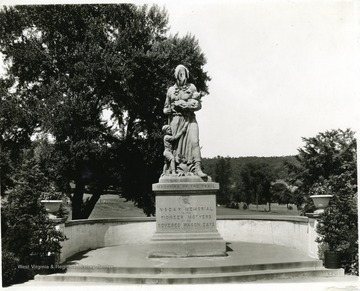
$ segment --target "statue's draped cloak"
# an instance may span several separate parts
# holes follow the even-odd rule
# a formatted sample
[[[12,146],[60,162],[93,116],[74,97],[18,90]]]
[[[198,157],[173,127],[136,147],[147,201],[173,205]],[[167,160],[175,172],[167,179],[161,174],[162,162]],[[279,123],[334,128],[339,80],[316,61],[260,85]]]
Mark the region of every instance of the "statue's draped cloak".
[[[174,145],[174,155],[178,163],[180,158],[183,158],[189,163],[201,161],[199,142],[199,130],[194,111],[201,110],[201,104],[200,100],[195,100],[192,98],[192,94],[197,91],[195,86],[192,84],[187,84],[180,87],[176,84],[168,89],[168,90],[164,107],[164,113],[169,116],[169,124],[171,128],[173,137],[184,128],[186,122],[188,122],[188,126],[186,131]],[[176,106],[180,101],[184,106]]]

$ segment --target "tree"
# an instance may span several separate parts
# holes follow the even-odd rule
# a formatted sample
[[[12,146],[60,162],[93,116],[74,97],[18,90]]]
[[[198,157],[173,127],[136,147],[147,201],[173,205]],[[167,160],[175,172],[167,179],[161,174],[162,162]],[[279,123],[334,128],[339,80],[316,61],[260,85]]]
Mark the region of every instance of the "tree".
[[[271,185],[271,189],[270,190],[272,194],[273,201],[277,202],[279,204],[286,204],[288,208],[289,203],[292,203],[294,199],[292,191],[290,190],[288,185],[284,182],[276,182]]]
[[[264,163],[246,163],[240,173],[242,184],[243,200],[248,204],[255,202],[258,211],[258,203],[265,202],[269,202],[269,211],[271,211],[271,191],[270,193],[271,182],[273,179],[273,173],[271,168],[268,164]]]
[[[231,194],[231,177],[232,173],[231,168],[230,159],[229,157],[225,158],[219,156],[215,165],[215,178],[214,176],[215,181],[219,183],[220,188],[218,192],[217,199],[217,203],[222,204],[228,204],[231,200],[232,199]]]
[[[109,14],[98,6],[81,5],[77,6],[18,6],[7,9],[1,14],[4,27],[1,46],[9,64],[8,74],[17,82],[11,85],[17,90],[12,94],[13,99],[23,100],[27,108],[32,105],[34,118],[43,132],[51,134],[55,140],[55,144],[52,148],[55,162],[59,162],[55,168],[59,170],[57,176],[64,178],[59,183],[60,188],[67,190],[70,179],[75,181],[76,186],[75,193],[71,196],[73,208],[73,219],[86,218],[90,210],[87,206],[95,204],[102,190],[102,185],[97,185],[98,191],[93,195],[89,204],[84,205],[83,196],[86,179],[86,173],[91,173],[90,164],[95,164],[95,159],[101,163],[102,152],[106,151],[107,145],[108,132],[101,120],[101,113],[110,90],[102,85],[107,68],[106,64],[114,57],[116,52],[111,49],[111,42],[107,42],[106,33],[101,32],[108,23],[101,24],[101,13]]]
[[[293,185],[298,186],[297,193],[302,197],[302,201],[308,203],[312,203],[309,198],[315,186],[324,184],[330,177],[340,175],[348,170],[352,171],[351,175],[356,179],[356,156],[354,159],[354,153],[356,153],[356,141],[354,137],[354,133],[349,129],[344,131],[339,129],[335,130],[326,131],[310,138],[302,138],[305,144],[304,147],[299,149],[299,153],[296,157],[299,163],[299,164],[290,168],[290,183]]]
[[[124,197],[132,201],[149,215],[154,213],[153,197],[151,186],[159,177],[162,166],[161,126],[165,122],[162,112],[166,89],[173,81],[173,69],[179,63],[187,65],[191,71],[192,80],[200,90],[207,91],[206,81],[210,79],[201,67],[207,62],[195,38],[190,35],[183,38],[166,35],[168,18],[165,11],[156,6],[137,6],[129,4],[114,5],[70,5],[18,6],[7,8],[0,12],[0,46],[8,65],[8,81],[7,92],[18,106],[20,99],[31,111],[37,130],[52,137],[45,150],[50,171],[60,191],[67,192],[72,201],[73,219],[87,218],[101,195],[109,185],[116,184],[122,187]],[[109,127],[101,116],[105,109],[109,110],[117,127]],[[84,202],[83,195],[87,184],[92,190],[92,197]],[[73,194],[68,184],[73,180],[76,186]]]
[[[299,193],[306,197],[313,194],[329,194],[333,195],[328,206],[323,214],[319,219],[317,231],[319,234],[318,242],[325,244],[332,251],[340,251],[347,254],[343,262],[343,266],[348,273],[358,273],[358,229],[357,206],[357,173],[356,140],[354,137],[354,132],[349,129],[344,131],[339,129],[323,132],[312,138],[304,138],[305,146],[299,150],[298,160],[302,166],[296,169],[294,176],[299,182]]]

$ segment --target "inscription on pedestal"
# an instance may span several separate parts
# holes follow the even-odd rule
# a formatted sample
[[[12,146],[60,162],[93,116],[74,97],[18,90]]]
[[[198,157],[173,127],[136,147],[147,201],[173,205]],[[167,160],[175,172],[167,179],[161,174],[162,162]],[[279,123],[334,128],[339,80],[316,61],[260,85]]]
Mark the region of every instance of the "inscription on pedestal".
[[[156,211],[157,231],[160,232],[207,232],[216,230],[216,211],[214,203],[206,195],[198,196],[187,196],[183,195],[181,196],[177,196],[157,197]]]

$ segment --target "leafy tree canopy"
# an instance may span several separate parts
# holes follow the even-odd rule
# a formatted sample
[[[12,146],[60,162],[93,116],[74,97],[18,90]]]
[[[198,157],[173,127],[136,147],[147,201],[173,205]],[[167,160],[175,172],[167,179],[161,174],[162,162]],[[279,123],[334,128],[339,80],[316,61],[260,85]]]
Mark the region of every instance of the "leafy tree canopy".
[[[9,141],[12,128],[16,121],[27,139],[37,131],[49,137],[42,150],[49,174],[57,183],[59,190],[66,192],[72,199],[73,219],[86,218],[105,189],[110,185],[121,186],[123,197],[133,201],[149,215],[154,213],[151,184],[158,179],[162,166],[161,126],[165,121],[162,111],[167,87],[173,83],[173,69],[180,63],[189,66],[192,81],[200,90],[207,91],[206,82],[211,78],[202,70],[206,60],[195,38],[190,35],[183,37],[167,36],[168,20],[166,11],[156,6],[138,6],[130,4],[113,5],[57,5],[5,7],[0,13],[0,47],[8,67],[7,75],[2,81],[6,86],[3,91],[2,103],[6,101],[7,106],[1,114],[7,115],[14,105],[18,111],[17,120],[11,121],[2,128],[2,145]],[[93,196],[88,202],[82,201],[86,185],[91,185]],[[105,121],[103,113],[110,112],[114,126]],[[76,186],[73,194],[68,185],[72,180]],[[2,156],[4,160],[8,161],[8,156]],[[27,127],[22,122],[25,118]]]
[[[297,193],[307,201],[307,196],[314,194],[322,194],[317,191],[324,188],[318,186],[323,186],[333,177],[347,173],[352,181],[356,181],[357,177],[356,142],[353,131],[349,129],[345,130],[334,130],[326,131],[310,138],[303,138],[305,145],[299,149],[299,154],[297,155],[298,165],[290,165],[290,181],[292,185],[298,186]]]

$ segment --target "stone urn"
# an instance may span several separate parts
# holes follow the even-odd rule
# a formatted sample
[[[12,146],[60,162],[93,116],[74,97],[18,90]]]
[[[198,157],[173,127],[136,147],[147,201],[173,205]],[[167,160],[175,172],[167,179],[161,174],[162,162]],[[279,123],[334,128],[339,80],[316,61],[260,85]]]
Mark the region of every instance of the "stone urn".
[[[40,200],[41,203],[45,208],[48,213],[50,218],[56,218],[56,214],[59,210],[62,203],[62,200]]]
[[[318,214],[319,214],[323,213],[325,208],[328,206],[329,202],[332,197],[332,195],[313,195],[309,197],[312,198],[313,201],[316,208],[315,212],[313,213]]]

